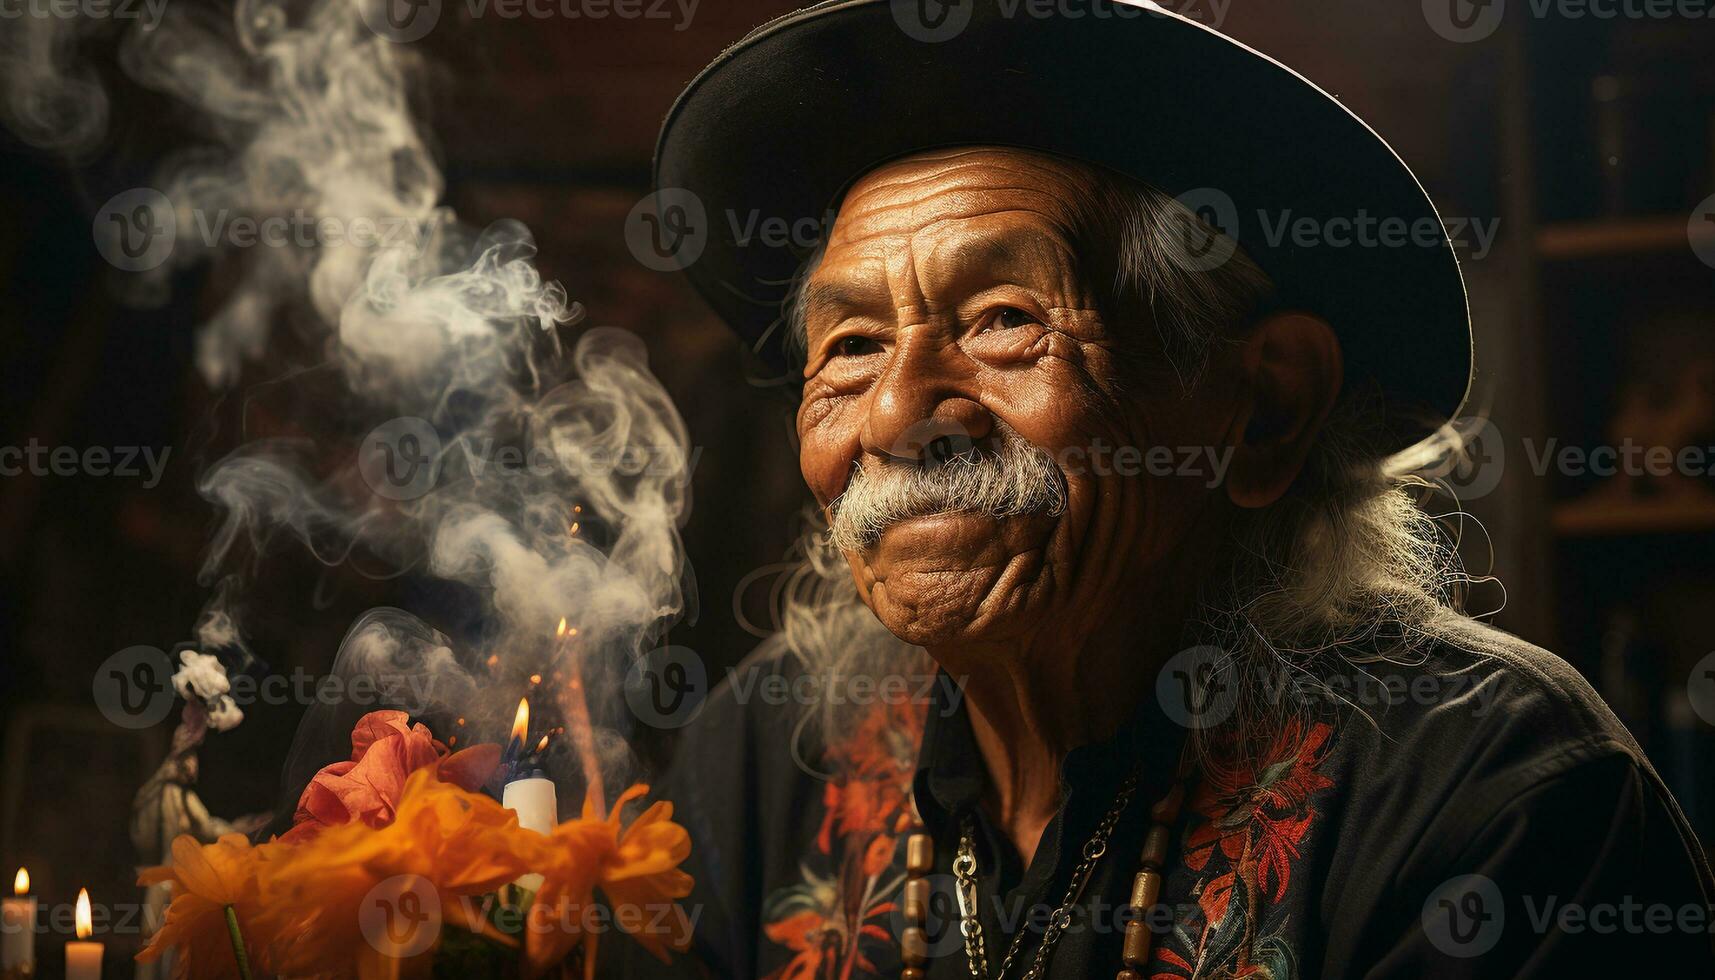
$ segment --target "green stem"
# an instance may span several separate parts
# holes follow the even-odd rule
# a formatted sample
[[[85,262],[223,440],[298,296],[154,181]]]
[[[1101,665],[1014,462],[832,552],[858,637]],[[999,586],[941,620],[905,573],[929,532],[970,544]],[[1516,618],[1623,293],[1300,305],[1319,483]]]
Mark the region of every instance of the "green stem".
[[[252,975],[249,967],[247,955],[234,906],[229,904],[224,909],[227,926],[238,968],[239,976],[244,980],[252,980]]]

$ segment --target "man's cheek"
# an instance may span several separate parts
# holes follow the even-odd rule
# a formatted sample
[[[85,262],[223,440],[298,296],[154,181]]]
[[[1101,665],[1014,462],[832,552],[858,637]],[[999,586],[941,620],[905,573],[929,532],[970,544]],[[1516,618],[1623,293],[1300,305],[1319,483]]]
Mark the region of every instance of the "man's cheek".
[[[826,506],[843,491],[851,473],[851,454],[841,452],[827,440],[819,438],[812,434],[806,435],[801,444],[800,459],[800,471],[807,486],[820,504]]]

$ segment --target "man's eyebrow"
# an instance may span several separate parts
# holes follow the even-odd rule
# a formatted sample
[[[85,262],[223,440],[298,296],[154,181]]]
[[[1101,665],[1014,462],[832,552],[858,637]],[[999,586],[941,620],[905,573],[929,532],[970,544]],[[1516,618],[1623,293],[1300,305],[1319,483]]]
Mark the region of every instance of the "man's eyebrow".
[[[872,292],[844,279],[813,279],[805,284],[800,302],[805,316],[807,330],[810,316],[817,311],[830,309],[839,310],[849,310],[866,308],[878,304]]]

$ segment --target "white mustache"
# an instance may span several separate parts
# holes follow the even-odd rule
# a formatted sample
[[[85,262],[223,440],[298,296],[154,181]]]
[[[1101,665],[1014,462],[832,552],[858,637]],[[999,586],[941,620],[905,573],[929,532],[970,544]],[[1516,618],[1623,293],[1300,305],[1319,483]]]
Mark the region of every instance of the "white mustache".
[[[905,519],[951,513],[975,513],[997,518],[1034,514],[1058,515],[1065,509],[1066,493],[1063,479],[1050,454],[1028,442],[1007,426],[997,423],[999,446],[996,451],[964,453],[942,462],[909,463],[890,460],[873,466],[856,465],[845,490],[830,506],[832,544],[843,551],[863,551],[876,544],[885,528]]]

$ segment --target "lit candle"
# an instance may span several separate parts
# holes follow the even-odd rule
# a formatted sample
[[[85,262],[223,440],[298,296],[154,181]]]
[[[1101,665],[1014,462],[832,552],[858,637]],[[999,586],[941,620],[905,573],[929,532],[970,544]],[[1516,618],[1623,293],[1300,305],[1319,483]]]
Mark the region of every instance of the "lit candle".
[[[21,867],[16,873],[14,883],[14,897],[3,898],[3,912],[0,916],[0,967],[6,978],[33,976],[35,959],[34,944],[34,932],[37,915],[37,899],[29,894],[30,880],[27,870]]]
[[[75,924],[77,940],[65,943],[66,980],[100,980],[104,944],[87,939],[93,932],[90,900],[87,889],[80,889],[75,910]]]
[[[523,777],[510,780],[503,785],[503,805],[517,814],[520,826],[544,834],[550,833],[557,822],[557,801],[554,783],[538,771],[530,770]],[[528,736],[529,710],[527,699],[521,699],[516,715],[509,745],[523,746]],[[528,874],[518,879],[518,884],[533,891],[539,890],[543,880],[539,874]]]
[[[503,789],[503,805],[517,813],[520,826],[544,834],[550,833],[557,822],[557,802],[554,783],[533,770],[531,775],[508,782]]]

